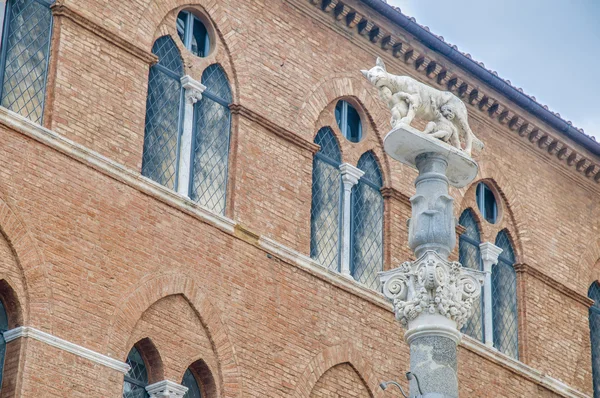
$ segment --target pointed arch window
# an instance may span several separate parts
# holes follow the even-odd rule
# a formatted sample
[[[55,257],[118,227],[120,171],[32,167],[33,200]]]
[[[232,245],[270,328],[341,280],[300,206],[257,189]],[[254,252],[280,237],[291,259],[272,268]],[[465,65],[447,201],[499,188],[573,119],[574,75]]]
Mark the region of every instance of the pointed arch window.
[[[494,244],[503,250],[498,259],[498,263],[492,267],[492,306],[494,347],[503,353],[513,358],[518,359],[518,318],[517,295],[517,285],[516,272],[514,268],[515,258],[514,251],[507,232],[503,230],[498,233]]]
[[[5,309],[4,305],[0,299],[0,391],[2,387],[3,374],[6,351],[6,342],[4,338],[3,333],[7,331],[9,328],[8,315]]]
[[[311,222],[311,234],[310,251],[311,257],[329,269],[338,271],[340,259],[340,229],[341,203],[342,198],[341,191],[341,176],[339,168],[341,164],[341,153],[337,141],[331,128],[325,126],[317,133],[314,142],[322,148],[314,155],[313,164],[312,187]]]
[[[145,362],[142,356],[136,347],[133,347],[129,353],[126,362],[131,368],[125,376],[124,381],[123,398],[147,398],[148,396],[146,389],[148,385],[148,374]]]
[[[188,368],[185,373],[181,384],[189,389],[188,390],[183,398],[202,398],[201,390],[195,376],[190,368]]]
[[[2,38],[0,62],[0,104],[4,107],[21,115],[38,124],[42,124],[52,29],[52,14],[49,7],[52,2],[44,0],[7,0],[4,12],[4,24]]]
[[[471,209],[466,209],[461,215],[459,219],[459,224],[465,228],[465,232],[459,236],[459,262],[465,267],[477,270],[482,270],[482,264],[480,250],[479,246],[481,242],[480,231],[475,217]],[[474,308],[473,315],[463,327],[461,331],[466,334],[480,341],[484,342],[484,331],[483,296],[474,304]]]
[[[192,180],[190,186],[190,198],[205,207],[217,213],[223,214],[225,210],[227,186],[231,120],[231,115],[229,107],[232,101],[232,95],[230,86],[223,68],[217,64],[212,64],[204,71],[202,77],[202,83],[206,88],[202,95],[202,99],[196,103],[194,111],[193,151],[192,156]]]
[[[159,62],[150,68],[147,99],[142,171],[143,175],[173,190],[177,189],[178,181],[178,162],[180,155],[180,138],[181,134],[183,93],[180,80],[183,75],[183,63],[176,45],[170,36],[162,36],[155,41],[151,52],[158,56]]]
[[[591,346],[592,366],[593,382],[594,398],[600,398],[600,283],[596,280],[590,287],[588,291],[588,297],[595,301],[589,310],[589,315],[590,337]]]
[[[353,188],[352,195],[352,225],[351,242],[352,252],[351,273],[354,279],[373,289],[378,289],[379,283],[378,272],[382,271],[383,261],[383,198],[380,191],[383,184],[381,172],[376,159],[372,152],[367,152],[359,159],[357,167],[365,173]]]

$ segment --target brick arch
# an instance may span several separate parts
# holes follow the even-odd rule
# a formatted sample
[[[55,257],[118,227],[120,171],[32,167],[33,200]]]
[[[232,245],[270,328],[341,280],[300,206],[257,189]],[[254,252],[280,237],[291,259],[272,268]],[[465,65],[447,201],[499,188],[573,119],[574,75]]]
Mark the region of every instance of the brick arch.
[[[22,321],[24,325],[31,326],[52,333],[52,292],[44,257],[23,221],[4,200],[0,199],[0,232],[6,240],[14,255],[26,290],[23,297],[18,297],[22,312]]]
[[[379,387],[380,380],[374,374],[372,365],[364,358],[359,349],[355,348],[351,343],[347,342],[342,344],[326,348],[314,357],[306,367],[303,373],[297,381],[293,398],[309,398],[312,391],[319,379],[330,369],[337,365],[348,363],[357,373],[369,391],[372,398],[384,398],[383,392]]]
[[[147,309],[162,298],[173,295],[180,295],[184,297],[196,313],[210,340],[219,364],[217,372],[223,397],[242,397],[242,381],[236,356],[228,334],[227,327],[223,322],[219,312],[211,303],[192,278],[186,275],[178,273],[170,273],[166,274],[150,275],[144,278],[125,295],[113,314],[107,337],[107,352],[113,357],[122,359],[128,354],[128,340],[138,321]]]
[[[500,167],[492,161],[484,158],[485,159],[478,159],[479,167],[478,179],[474,182],[466,189],[460,190],[460,206],[457,211],[467,207],[469,201],[467,194],[481,181],[485,181],[493,185],[501,197],[505,207],[505,215],[509,216],[511,223],[507,224],[515,230],[509,228],[508,231],[513,243],[518,262],[527,262],[527,253],[534,253],[529,246],[530,238],[529,223],[529,217],[523,206],[518,193],[509,179],[506,178]]]
[[[229,64],[223,66],[230,80],[233,102],[239,102],[238,78],[235,66],[232,56],[232,50],[229,41],[225,39],[233,32],[233,26],[225,11],[229,7],[219,0],[196,0],[192,3],[188,0],[151,0],[143,11],[134,29],[136,35],[136,39],[140,46],[150,51],[154,41],[158,37],[156,33],[165,34],[169,34],[169,32],[161,28],[161,24],[167,15],[172,11],[178,8],[186,6],[191,6],[202,9],[204,13],[211,21],[216,33],[224,47],[224,51]],[[244,64],[244,57],[242,56],[235,61]],[[249,69],[242,66],[242,70],[247,70]],[[243,54],[242,50],[239,54]]]
[[[297,116],[292,125],[291,129],[313,141],[317,131],[322,127],[319,123],[321,116],[325,109],[338,99],[350,97],[360,105],[376,138],[377,147],[369,148],[375,153],[381,168],[385,187],[389,184],[391,172],[389,162],[389,157],[384,156],[383,143],[384,134],[388,131],[390,117],[389,112],[372,87],[358,71],[354,74],[336,74],[328,75],[315,85],[314,89],[307,94],[303,101]]]
[[[582,254],[579,260],[577,275],[577,281],[579,285],[582,285],[582,289],[581,293],[587,295],[590,285],[595,281],[600,281],[600,238],[588,245],[588,246]]]

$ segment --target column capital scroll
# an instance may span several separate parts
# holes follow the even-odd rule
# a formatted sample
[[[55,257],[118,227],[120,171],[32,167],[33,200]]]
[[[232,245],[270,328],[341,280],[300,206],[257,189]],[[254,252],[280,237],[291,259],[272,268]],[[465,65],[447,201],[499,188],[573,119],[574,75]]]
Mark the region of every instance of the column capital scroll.
[[[342,181],[346,184],[356,185],[361,177],[364,175],[364,171],[363,171],[352,165],[347,163],[344,163],[339,166],[340,172],[341,170]]]

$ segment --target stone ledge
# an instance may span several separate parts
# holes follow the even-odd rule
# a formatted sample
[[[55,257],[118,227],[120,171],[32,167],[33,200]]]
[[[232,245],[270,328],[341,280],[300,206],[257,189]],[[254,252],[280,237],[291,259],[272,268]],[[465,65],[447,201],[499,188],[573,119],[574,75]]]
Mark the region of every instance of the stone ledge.
[[[26,326],[23,326],[4,332],[4,340],[8,343],[19,338],[30,338],[36,340],[78,356],[89,360],[93,362],[113,369],[125,374],[129,371],[130,367],[128,364],[78,345],[31,327]]]
[[[544,373],[506,355],[491,347],[489,347],[468,336],[463,335],[460,346],[514,373],[563,397],[572,398],[590,398],[592,397],[570,387],[566,384],[545,374]]]

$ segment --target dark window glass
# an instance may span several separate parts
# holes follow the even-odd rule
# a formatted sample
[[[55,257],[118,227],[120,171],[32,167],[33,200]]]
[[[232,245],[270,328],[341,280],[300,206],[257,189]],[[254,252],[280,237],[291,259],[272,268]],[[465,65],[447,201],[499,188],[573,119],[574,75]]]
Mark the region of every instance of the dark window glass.
[[[123,398],[147,398],[148,396],[145,388],[148,384],[148,376],[145,363],[141,355],[137,349],[134,346],[129,353],[126,362],[131,368],[125,376],[124,383]]]
[[[372,152],[366,152],[358,161],[357,168],[365,172],[358,182],[352,189],[351,240],[352,253],[351,272],[354,279],[372,289],[379,290],[379,281],[378,272],[382,271],[383,261],[383,198],[380,192],[383,182],[379,166],[375,157]]]
[[[313,163],[311,212],[311,231],[310,252],[311,258],[333,271],[339,271],[339,246],[341,229],[340,225],[341,205],[341,176],[339,168],[341,161],[341,153],[333,131],[328,127],[323,127],[317,134],[314,142],[320,146],[319,152],[314,156]]]
[[[359,142],[362,138],[362,125],[358,111],[347,102],[340,99],[336,105],[335,112],[336,121],[344,137],[352,142]]]
[[[1,390],[3,375],[3,371],[6,349],[6,343],[3,336],[3,333],[8,330],[8,317],[3,304],[0,300],[0,390]]]
[[[159,62],[150,68],[148,88],[142,168],[143,175],[171,189],[177,189],[177,173],[181,124],[182,100],[182,91],[180,79],[183,74],[183,64],[177,48],[170,36],[163,36],[156,40],[152,52],[159,57]]]
[[[182,381],[182,385],[189,388],[183,398],[202,398],[201,391],[195,377],[190,369],[188,368],[185,373]]]
[[[188,11],[181,11],[178,16],[177,21],[177,28],[178,34],[187,49],[195,55],[201,57],[207,56],[210,51],[210,42],[208,32],[204,24],[198,18]]]
[[[2,41],[2,53],[0,70],[2,74],[1,96],[1,105],[37,123],[42,122],[45,95],[47,72],[52,24],[52,13],[46,3],[34,0],[12,0],[7,3]]]
[[[470,209],[466,209],[461,215],[458,222],[466,229],[464,233],[460,235],[459,242],[459,262],[465,267],[477,270],[481,270],[482,266],[479,246],[480,242],[480,231],[475,217]],[[484,326],[483,322],[484,318],[483,309],[483,293],[473,306],[473,315],[463,327],[460,331],[480,341],[484,342]]]
[[[498,233],[494,244],[503,250],[499,257],[498,263],[492,267],[492,307],[493,333],[494,347],[503,353],[518,360],[518,318],[516,272],[514,269],[515,255],[507,232],[503,230]]]
[[[590,306],[589,313],[590,339],[591,346],[593,378],[594,398],[600,398],[600,285],[596,280],[590,287],[588,293],[588,297],[595,301],[591,308]]]
[[[480,211],[485,220],[493,224],[497,221],[497,205],[495,197],[492,191],[485,183],[482,182],[477,185],[476,196],[477,203]]]

